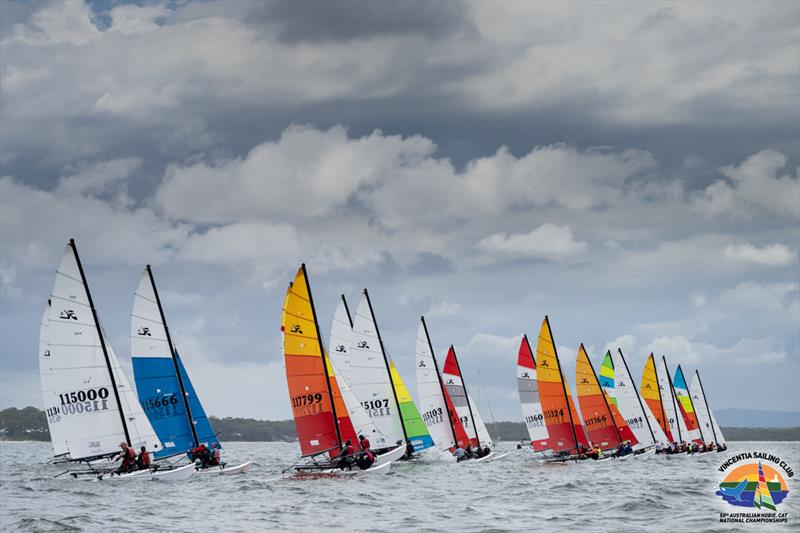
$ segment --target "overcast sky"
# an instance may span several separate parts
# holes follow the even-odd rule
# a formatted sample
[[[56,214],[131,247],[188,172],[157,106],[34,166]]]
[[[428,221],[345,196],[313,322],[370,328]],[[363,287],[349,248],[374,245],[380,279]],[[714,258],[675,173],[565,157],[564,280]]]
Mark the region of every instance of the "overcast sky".
[[[418,318],[425,313],[438,356],[454,343],[468,387],[477,395],[481,379],[495,418],[522,421],[515,381],[517,347],[523,332],[535,338],[543,316],[549,314],[561,359],[572,387],[577,346],[582,341],[596,365],[607,347],[622,347],[637,381],[650,350],[691,372],[698,367],[712,408],[800,409],[800,229],[800,6],[797,2],[449,3],[324,2],[105,2],[0,2],[0,235],[1,239],[0,406],[42,406],[36,356],[39,322],[65,243],[75,236],[102,321],[125,365],[129,360],[129,313],[142,267],[152,263],[171,331],[208,413],[279,420],[290,417],[279,330],[283,295],[300,262],[306,262],[325,338],[339,293],[346,293],[354,309],[360,290],[368,286],[386,345],[415,397],[414,342]],[[482,393],[483,418],[492,420]]]

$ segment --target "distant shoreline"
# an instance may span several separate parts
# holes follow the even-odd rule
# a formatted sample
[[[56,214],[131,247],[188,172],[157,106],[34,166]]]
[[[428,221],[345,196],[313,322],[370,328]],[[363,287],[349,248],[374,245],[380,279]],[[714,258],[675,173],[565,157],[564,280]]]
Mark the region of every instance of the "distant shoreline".
[[[259,442],[296,442],[295,426],[293,420],[279,420],[275,421],[228,417],[222,418],[210,416],[209,419],[215,431],[219,432],[222,441]],[[11,407],[0,411],[0,441],[31,442],[50,441],[45,412],[33,407],[19,409]],[[800,427],[721,427],[726,440],[733,442],[800,442]],[[519,442],[528,440],[528,435],[523,422],[502,421],[487,424],[489,430],[496,441]]]

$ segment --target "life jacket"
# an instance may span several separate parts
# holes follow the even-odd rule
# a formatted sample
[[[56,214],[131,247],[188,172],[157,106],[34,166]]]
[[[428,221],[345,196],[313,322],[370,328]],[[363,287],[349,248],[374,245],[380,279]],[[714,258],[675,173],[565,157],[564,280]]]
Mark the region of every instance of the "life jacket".
[[[212,464],[217,465],[219,464],[220,460],[220,452],[219,448],[213,448],[211,452],[211,460]]]
[[[195,457],[199,457],[201,455],[205,452],[206,448],[205,446],[201,444],[190,451],[190,454]]]
[[[130,447],[126,447],[124,454],[125,454],[123,459],[126,460],[135,460],[136,458],[136,453],[134,449]]]
[[[360,444],[361,448],[365,450],[370,448],[371,447],[370,442],[365,436],[360,442]]]
[[[374,454],[369,450],[366,451],[366,456],[370,462],[370,463],[374,462],[375,458]]]
[[[150,459],[148,451],[144,451],[140,453],[139,457],[139,461],[141,466],[146,467],[150,465]]]
[[[345,446],[343,450],[343,451],[342,455],[347,456],[352,455],[354,450],[352,446]]]

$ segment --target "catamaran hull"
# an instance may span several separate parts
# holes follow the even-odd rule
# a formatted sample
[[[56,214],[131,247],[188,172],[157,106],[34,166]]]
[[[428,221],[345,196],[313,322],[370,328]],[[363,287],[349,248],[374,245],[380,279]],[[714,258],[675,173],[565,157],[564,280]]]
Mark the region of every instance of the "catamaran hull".
[[[375,460],[373,467],[382,465],[390,463],[398,460],[405,455],[405,446],[401,445],[385,453],[378,455],[376,455]]]
[[[303,469],[297,471],[297,475],[301,476],[316,477],[322,476],[326,477],[331,476],[349,476],[366,474],[367,475],[386,475],[390,470],[392,462],[388,462],[381,465],[373,466],[365,470],[355,467],[349,470],[343,470],[338,468],[326,469]]]
[[[168,481],[172,482],[188,480],[195,472],[195,468],[193,464],[189,464],[178,468],[158,470],[153,471],[147,470],[136,471],[131,473],[118,475],[90,473],[73,474],[74,479],[81,479],[96,480],[106,482],[143,481]]]
[[[474,463],[489,462],[501,459],[507,456],[510,453],[508,452],[503,453],[499,455],[492,451],[489,455],[473,460]]]
[[[224,465],[207,467],[208,468],[197,469],[197,474],[205,476],[210,475],[226,475],[243,474],[249,471],[252,465],[252,461],[250,461],[234,466],[228,466]]]

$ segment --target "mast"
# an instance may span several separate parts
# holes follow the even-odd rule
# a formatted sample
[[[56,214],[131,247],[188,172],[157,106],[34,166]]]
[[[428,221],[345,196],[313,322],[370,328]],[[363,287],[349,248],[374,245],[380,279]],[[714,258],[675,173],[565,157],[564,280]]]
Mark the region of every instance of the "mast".
[[[367,289],[365,287],[363,293],[366,298],[370,311],[372,321],[375,326],[376,334],[378,338],[390,383],[397,410],[398,417],[399,417],[404,436],[405,444],[408,444],[408,437],[400,408],[399,401],[390,369],[389,363],[384,346],[375,317]]]
[[[697,416],[697,412],[694,405],[692,398],[691,393],[688,389],[688,383],[686,383],[686,380],[680,364],[679,363],[677,370],[680,373],[687,388],[687,395],[689,399],[690,404],[694,413],[695,418],[697,422],[697,426],[700,433],[700,438],[704,443],[704,438],[701,426],[699,422],[699,418]]]
[[[662,417],[666,426],[669,426],[668,422],[666,419],[666,413],[664,408],[663,399],[661,392],[661,386],[658,377],[658,373],[657,366],[655,362],[652,351],[649,357],[653,362],[653,367],[656,378],[657,389],[659,397],[659,405],[661,409]]]
[[[339,448],[342,446],[342,442],[338,419],[327,365],[327,356],[323,344],[318,322],[315,308],[305,265],[305,263],[301,263],[301,268],[303,272],[304,279],[308,292],[311,309],[321,355],[322,355],[323,366],[326,383],[328,390],[331,407]]]
[[[662,355],[662,360],[664,364],[667,375],[667,380],[669,385],[672,398],[673,407],[676,425],[678,432],[679,442],[683,442],[680,427],[680,421],[676,418],[680,415],[676,401],[676,397],[672,381],[665,357],[666,356]]]
[[[444,386],[442,378],[440,374],[430,338],[424,316],[421,316],[421,322],[422,322],[432,359],[433,359],[435,372],[438,380],[446,410],[448,411],[447,418],[449,424],[453,435],[453,442],[455,447],[458,447],[458,442],[452,420],[452,415],[447,406]]]
[[[112,386],[119,411],[120,420],[123,428],[128,447],[132,445],[132,443],[125,418],[114,373],[111,364],[108,352],[92,297],[79,256],[74,239],[70,238],[69,245],[73,251],[91,310],[100,342]]]
[[[181,375],[176,353],[167,324],[163,309],[150,265],[149,264],[145,266],[149,277],[166,335],[174,367],[187,416],[191,429],[195,447],[199,446],[199,441],[191,411],[189,402],[183,379]]]
[[[341,297],[347,316],[351,328],[351,330],[353,326],[353,322],[346,299],[344,294],[342,294]]]
[[[714,441],[715,446],[719,445],[718,444],[716,433],[713,422],[711,418],[711,413],[704,390],[701,379],[700,378],[699,373],[696,368],[696,376],[700,385],[701,391],[708,415],[710,425],[711,425]],[[698,428],[700,425],[698,422]]]
[[[653,444],[656,444],[656,441],[652,427],[648,418],[637,387],[636,387],[623,354],[620,348],[618,348],[618,352],[624,364],[630,382],[635,392],[641,408],[643,416],[646,422],[652,438]]]
[[[549,323],[549,319],[547,315],[545,315],[545,321],[547,325],[550,338],[553,342],[554,356],[558,365],[559,374],[562,384],[562,388],[566,402],[574,441],[576,451],[578,448],[578,442],[574,422],[572,415],[572,411],[569,400],[570,398],[567,393],[566,386],[557,353],[557,349],[553,337],[551,327]]]
[[[600,391],[607,409],[609,417],[617,435],[619,441],[622,442],[622,439],[610,408],[605,390],[600,386]],[[587,352],[587,360],[594,376],[599,386],[599,381],[590,359]],[[586,351],[581,342],[581,349],[582,347],[585,354]]]
[[[476,441],[479,448],[480,446],[480,441],[475,420],[471,406],[466,386],[464,381],[463,374],[460,367],[453,345],[451,343],[450,349],[453,353],[457,369],[462,382],[462,387],[464,388],[465,398],[467,400],[467,404],[474,431],[476,436]]]

